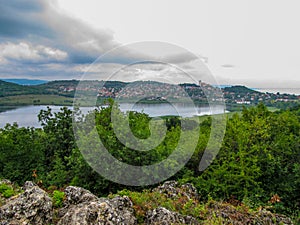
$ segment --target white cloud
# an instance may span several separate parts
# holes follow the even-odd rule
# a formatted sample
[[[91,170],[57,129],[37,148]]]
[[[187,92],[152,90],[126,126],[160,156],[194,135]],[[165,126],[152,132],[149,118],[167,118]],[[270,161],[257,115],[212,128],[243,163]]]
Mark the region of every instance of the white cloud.
[[[34,49],[29,45],[26,43],[22,43],[22,42],[18,44],[8,43],[1,44],[0,47],[1,53],[0,53],[2,58],[20,60],[24,60],[24,59],[28,60],[29,59],[34,60],[38,60],[40,57],[35,49]]]
[[[65,52],[58,49],[54,49],[52,48],[39,45],[38,47],[37,45],[37,48],[40,52],[42,54],[48,58],[58,60],[56,61],[65,60],[67,58],[68,54]]]
[[[0,62],[7,62],[8,60],[19,61],[23,61],[35,63],[39,63],[51,61],[62,61],[67,59],[68,55],[67,53],[61,50],[41,45],[33,45],[27,42],[21,42],[17,44],[9,42],[8,43],[4,43],[0,44]]]

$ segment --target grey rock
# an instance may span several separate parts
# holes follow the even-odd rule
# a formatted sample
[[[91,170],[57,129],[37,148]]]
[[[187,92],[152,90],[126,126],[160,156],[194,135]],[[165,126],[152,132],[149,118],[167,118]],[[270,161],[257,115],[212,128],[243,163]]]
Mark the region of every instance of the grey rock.
[[[83,188],[79,187],[72,186],[68,186],[65,190],[66,202],[67,205],[78,204],[84,202],[92,201],[96,201],[99,199],[89,191]]]
[[[20,224],[25,225],[34,224],[38,225],[43,224],[47,224],[51,223],[52,219],[52,201],[48,194],[37,186],[31,182],[26,182],[23,188],[24,192],[18,196],[12,199],[6,204],[0,207],[0,225],[9,224]]]
[[[156,188],[153,189],[153,192],[158,192],[164,194],[169,198],[173,198],[171,199],[177,198],[180,196],[178,195],[185,196],[189,199],[198,199],[198,195],[197,190],[192,184],[187,183],[180,186],[177,181],[166,181],[166,182]]]
[[[254,221],[257,223],[263,224],[288,225],[293,225],[293,224],[292,220],[288,217],[283,215],[277,214],[272,214],[271,212],[264,210],[260,210],[254,217]]]
[[[198,199],[199,195],[198,197],[198,192],[196,188],[191,184],[190,183],[186,183],[186,184],[181,185],[181,189],[183,190],[185,195],[190,199]]]
[[[128,197],[116,197],[112,199],[102,198],[98,198],[90,192],[82,188],[70,186],[65,189],[66,199],[65,206],[60,210],[59,215],[62,215],[57,225],[67,225],[72,224],[83,225],[106,224],[136,224],[137,221],[133,214],[132,203]]]
[[[1,184],[12,185],[12,182],[11,181],[6,179],[2,179],[1,181],[0,179],[0,186]]]
[[[145,224],[150,225],[162,225],[181,224],[199,224],[199,222],[194,218],[190,216],[185,216],[175,212],[170,211],[165,208],[161,207],[159,207],[151,211],[148,211],[146,215]]]
[[[31,181],[26,181],[23,186],[22,189],[25,190],[32,188],[35,186],[37,186]]]

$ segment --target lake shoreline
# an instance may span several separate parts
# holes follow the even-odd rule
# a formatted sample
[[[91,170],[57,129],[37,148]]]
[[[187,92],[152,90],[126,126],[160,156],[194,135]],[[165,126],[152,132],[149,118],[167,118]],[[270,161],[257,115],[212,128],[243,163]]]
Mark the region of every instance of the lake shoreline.
[[[190,117],[207,115],[222,114],[227,112],[223,106],[219,105],[215,107],[211,108],[209,106],[203,107],[188,106],[181,104],[176,104],[172,105],[168,104],[155,104],[157,105],[149,104],[134,104],[136,105],[120,103],[120,108],[122,112],[133,111],[146,113],[151,117],[176,116],[180,116],[185,118]],[[67,107],[73,110],[73,106],[49,105],[38,105],[24,106],[24,105],[17,108],[14,108],[8,111],[0,112],[0,127],[4,127],[8,123],[12,124],[16,121],[20,127],[41,127],[38,121],[38,115],[41,110],[46,110],[48,106],[52,109],[52,113],[59,112],[62,107]],[[97,107],[79,107],[83,114],[86,114]]]

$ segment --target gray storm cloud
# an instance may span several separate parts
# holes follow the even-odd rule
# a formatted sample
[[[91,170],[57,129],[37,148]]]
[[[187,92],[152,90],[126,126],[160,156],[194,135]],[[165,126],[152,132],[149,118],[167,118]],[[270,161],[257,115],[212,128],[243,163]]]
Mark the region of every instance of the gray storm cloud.
[[[112,31],[104,29],[100,29],[96,30],[86,24],[82,21],[64,14],[56,9],[55,1],[43,1],[33,0],[27,1],[15,0],[5,1],[1,0],[1,13],[0,20],[1,30],[0,39],[2,42],[7,41],[15,43],[17,45],[22,42],[32,43],[30,45],[44,45],[45,47],[54,48],[68,53],[69,60],[73,63],[86,63],[94,61],[99,55],[118,45],[114,40]]]
[[[110,64],[105,66],[99,66],[103,71],[97,71],[98,74],[104,74],[107,68],[113,66],[117,69],[123,65],[140,62],[139,68],[145,71],[149,71],[149,65],[142,62],[148,60],[167,61],[176,64],[187,63],[196,59],[195,55],[184,52],[174,52],[172,48],[164,48],[165,44],[161,43],[161,49],[156,46],[148,48],[149,42],[143,49],[143,43],[136,49],[123,46],[121,51],[115,48],[122,45],[114,39],[113,31],[106,29],[96,29],[90,26],[80,19],[72,17],[59,9],[56,1],[52,1],[30,0],[26,1],[20,0],[0,0],[0,63],[1,65],[0,76],[5,77],[39,77],[45,79],[67,79],[79,77],[86,67],[93,62],[100,56],[106,54],[97,63]],[[162,57],[152,58],[152,49],[155,49],[155,56],[159,50]],[[153,69],[159,71],[157,64]],[[130,76],[128,73],[123,76]]]

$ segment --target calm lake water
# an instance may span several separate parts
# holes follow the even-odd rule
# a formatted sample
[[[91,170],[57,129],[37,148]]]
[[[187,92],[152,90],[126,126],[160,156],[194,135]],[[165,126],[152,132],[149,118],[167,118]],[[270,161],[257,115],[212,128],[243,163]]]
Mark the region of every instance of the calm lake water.
[[[220,114],[225,112],[223,106],[216,106],[212,108],[205,106],[199,106],[195,107],[191,105],[181,104],[177,104],[171,105],[166,103],[158,104],[139,104],[133,105],[126,103],[121,103],[120,108],[123,112],[128,111],[132,111],[143,112],[147,114],[152,117],[156,117],[170,115],[179,115],[183,117],[190,117],[198,115],[205,115]],[[48,106],[27,106],[25,107],[21,107],[3,112],[0,113],[0,127],[2,128],[8,123],[12,124],[16,121],[20,127],[40,127],[37,117],[41,109],[46,110]],[[80,107],[81,111],[85,114],[93,109],[93,107]],[[58,112],[62,106],[50,106],[53,112]],[[71,109],[73,107],[68,107]]]

